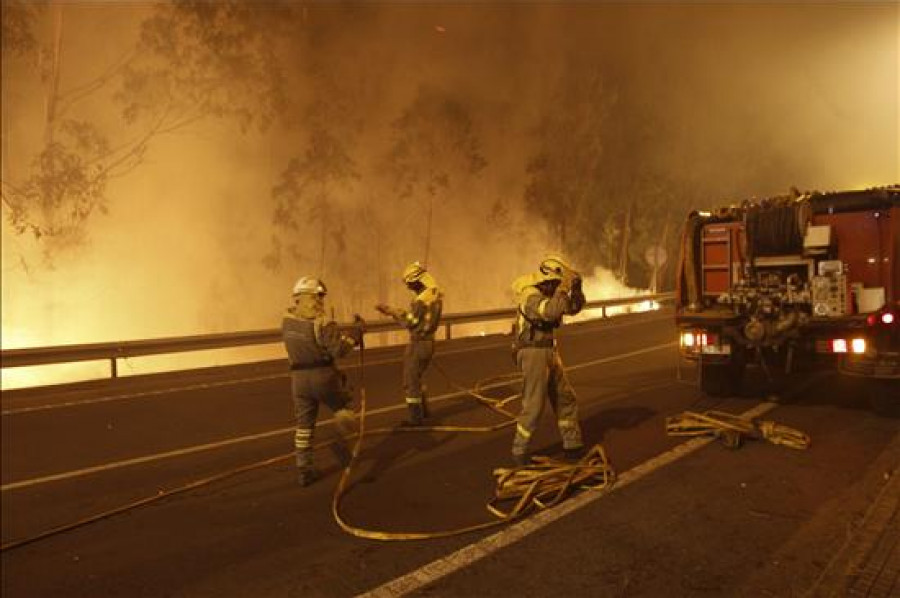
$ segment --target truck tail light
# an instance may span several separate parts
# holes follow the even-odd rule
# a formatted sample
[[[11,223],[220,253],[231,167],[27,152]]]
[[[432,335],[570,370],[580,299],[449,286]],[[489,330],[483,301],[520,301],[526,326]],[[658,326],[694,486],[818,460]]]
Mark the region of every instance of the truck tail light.
[[[681,345],[684,347],[694,347],[696,343],[695,336],[693,332],[686,332],[681,334]]]
[[[846,353],[851,352],[855,354],[861,354],[866,352],[867,344],[866,339],[862,338],[854,338],[849,341],[846,339],[831,339],[830,344],[831,353]]]
[[[682,332],[680,339],[681,346],[690,348],[697,347],[705,347],[715,345],[718,343],[718,335],[700,331]]]
[[[875,326],[881,324],[888,326],[890,326],[896,323],[898,318],[897,314],[891,311],[885,311],[881,313],[873,313],[868,315],[866,321],[869,326]]]

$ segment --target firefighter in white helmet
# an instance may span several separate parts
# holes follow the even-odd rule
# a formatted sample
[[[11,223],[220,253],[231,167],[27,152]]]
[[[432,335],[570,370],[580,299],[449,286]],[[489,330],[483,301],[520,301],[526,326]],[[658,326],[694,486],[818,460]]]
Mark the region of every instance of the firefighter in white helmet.
[[[565,374],[564,368],[556,347],[555,330],[561,325],[563,316],[578,314],[585,304],[580,275],[559,256],[549,256],[542,261],[538,272],[520,277],[513,282],[513,289],[519,309],[513,332],[513,352],[518,367],[523,374],[522,404],[512,448],[513,461],[518,467],[530,462],[529,446],[532,435],[536,429],[545,403],[548,399],[555,413],[565,455],[569,459],[577,459],[584,451],[575,393]]]
[[[402,278],[407,287],[415,296],[408,311],[383,304],[376,305],[377,311],[394,318],[409,331],[410,339],[404,353],[403,370],[403,384],[409,415],[406,425],[419,426],[428,415],[428,408],[422,378],[434,354],[434,336],[440,322],[443,302],[443,296],[433,276],[418,262],[413,262],[405,268]]]
[[[296,422],[294,446],[300,485],[307,486],[320,476],[313,464],[313,439],[320,404],[325,404],[334,414],[337,434],[331,447],[340,464],[346,467],[351,456],[345,440],[354,430],[354,414],[350,407],[352,399],[344,374],[336,367],[335,360],[362,344],[363,322],[357,318],[356,324],[343,334],[334,321],[326,321],[324,303],[327,290],[323,282],[317,278],[305,276],[298,280],[293,289],[294,305],[287,310],[282,323],[282,332],[290,364],[292,392]]]

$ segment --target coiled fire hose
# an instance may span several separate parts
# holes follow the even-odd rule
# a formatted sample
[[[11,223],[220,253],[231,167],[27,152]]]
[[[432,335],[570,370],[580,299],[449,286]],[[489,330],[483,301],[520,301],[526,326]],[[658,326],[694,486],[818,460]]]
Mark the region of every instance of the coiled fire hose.
[[[535,457],[532,463],[523,467],[497,468],[493,473],[497,480],[495,494],[486,507],[498,519],[450,530],[411,532],[395,532],[365,529],[351,525],[341,515],[340,508],[355,461],[359,455],[363,439],[368,434],[365,430],[366,408],[366,389],[364,381],[364,347],[360,348],[360,407],[359,428],[349,462],[343,471],[332,500],[332,515],[342,530],[357,537],[386,541],[435,539],[453,536],[503,525],[526,516],[536,510],[552,507],[560,502],[575,489],[605,489],[615,481],[615,474],[601,445],[595,445],[576,463],[561,462],[545,457]],[[490,381],[515,380],[520,374],[510,374],[477,382],[473,389],[466,389],[456,385],[439,364],[433,361],[432,366],[455,388],[510,419],[493,426],[481,427],[439,426],[420,426],[387,430],[391,432],[422,432],[441,431],[464,432],[489,432],[515,425],[515,416],[503,407],[519,395],[515,394],[501,399],[488,398],[480,389]],[[515,503],[505,511],[502,505],[507,503]]]
[[[706,411],[702,413],[687,411],[679,415],[666,418],[666,431],[669,436],[713,436],[730,448],[738,448],[744,439],[763,439],[775,444],[799,450],[808,449],[812,441],[805,433],[770,420],[757,421],[718,411]]]

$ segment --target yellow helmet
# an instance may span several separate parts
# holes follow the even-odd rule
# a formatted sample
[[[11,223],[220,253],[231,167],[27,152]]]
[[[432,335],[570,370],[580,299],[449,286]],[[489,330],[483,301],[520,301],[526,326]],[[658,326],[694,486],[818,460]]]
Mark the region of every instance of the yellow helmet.
[[[420,281],[427,274],[427,270],[418,261],[408,264],[403,272],[402,278],[405,283],[409,284],[413,282]]]
[[[548,255],[540,262],[539,270],[545,280],[560,280],[565,271],[574,270],[560,255]]]

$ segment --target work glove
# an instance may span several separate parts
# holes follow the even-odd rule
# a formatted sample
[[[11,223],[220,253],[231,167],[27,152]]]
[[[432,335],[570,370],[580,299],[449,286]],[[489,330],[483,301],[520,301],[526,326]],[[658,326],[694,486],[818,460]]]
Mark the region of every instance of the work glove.
[[[361,326],[356,325],[351,327],[346,330],[345,335],[348,338],[352,341],[354,346],[362,346],[363,342],[364,331]]]
[[[582,290],[583,283],[580,275],[573,281],[571,290],[575,294],[583,294],[583,288]]]
[[[357,346],[362,347],[364,343],[364,335],[366,331],[366,321],[358,314],[354,314],[354,328],[351,329],[351,334],[354,341]]]
[[[580,275],[575,270],[564,270],[562,274],[561,281],[558,289],[563,292],[568,293],[576,283],[577,280],[580,286]]]
[[[385,304],[376,304],[376,310],[385,315],[393,318],[398,319],[402,317],[404,313],[402,309],[394,308],[389,306]]]

